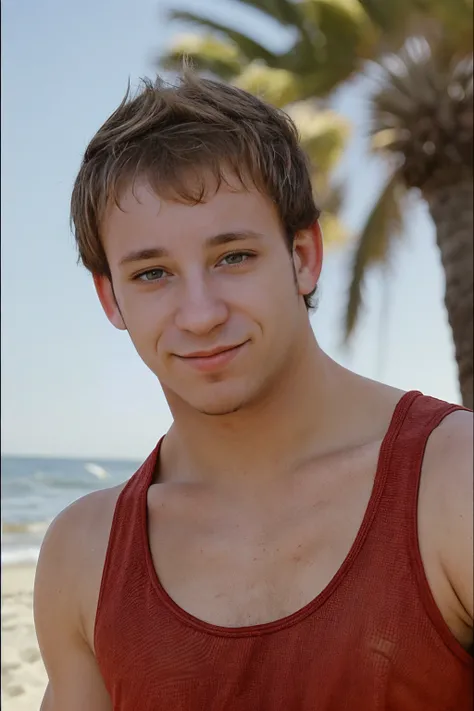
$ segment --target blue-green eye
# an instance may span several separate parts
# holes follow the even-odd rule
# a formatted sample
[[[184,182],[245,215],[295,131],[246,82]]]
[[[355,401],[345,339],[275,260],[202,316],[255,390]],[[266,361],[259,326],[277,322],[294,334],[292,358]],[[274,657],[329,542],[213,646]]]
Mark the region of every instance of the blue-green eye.
[[[135,279],[144,282],[153,282],[161,280],[165,274],[165,271],[162,269],[153,269],[142,273],[136,276]]]
[[[249,259],[252,255],[248,253],[244,252],[236,252],[226,255],[222,260],[222,262],[226,262],[229,266],[242,264]]]

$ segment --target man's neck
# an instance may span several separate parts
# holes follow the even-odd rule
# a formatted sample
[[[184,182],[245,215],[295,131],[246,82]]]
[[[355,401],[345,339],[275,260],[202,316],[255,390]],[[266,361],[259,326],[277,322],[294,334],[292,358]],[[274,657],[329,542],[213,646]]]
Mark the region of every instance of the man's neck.
[[[362,390],[368,387],[363,379],[344,369],[329,358],[320,348],[312,335],[293,368],[288,368],[268,397],[255,405],[224,416],[209,416],[187,409],[183,412],[174,412],[174,424],[164,441],[160,465],[161,479],[201,483],[229,490],[265,490],[269,483],[283,477],[300,463],[313,456],[323,455],[344,445],[343,438],[355,416],[356,401]]]

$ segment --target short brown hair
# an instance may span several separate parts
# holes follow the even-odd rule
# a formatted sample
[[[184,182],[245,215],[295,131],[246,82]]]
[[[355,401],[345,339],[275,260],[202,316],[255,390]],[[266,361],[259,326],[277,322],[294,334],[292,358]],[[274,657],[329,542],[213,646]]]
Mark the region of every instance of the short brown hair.
[[[71,204],[71,218],[80,260],[91,273],[111,276],[100,234],[100,228],[107,207],[112,199],[118,205],[122,191],[139,177],[145,177],[158,195],[198,204],[205,196],[205,171],[211,171],[217,182],[217,189],[225,180],[224,171],[235,175],[244,187],[250,182],[273,200],[278,210],[288,245],[291,250],[295,233],[314,224],[321,215],[314,200],[307,159],[300,145],[296,127],[288,115],[247,92],[223,83],[201,78],[185,67],[178,85],[171,86],[158,77],[155,81],[144,79],[137,95],[132,98],[129,85],[124,100],[98,131],[87,147],[72,193]],[[310,308],[313,293],[305,297],[306,305]]]

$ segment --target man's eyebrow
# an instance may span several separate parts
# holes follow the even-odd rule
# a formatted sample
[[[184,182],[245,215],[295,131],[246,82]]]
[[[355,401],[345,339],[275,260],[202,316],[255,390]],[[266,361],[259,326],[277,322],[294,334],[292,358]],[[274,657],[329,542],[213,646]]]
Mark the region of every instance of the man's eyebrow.
[[[264,236],[259,233],[249,230],[243,231],[232,231],[216,235],[207,239],[204,246],[211,247],[219,246],[236,241],[242,241],[248,239],[260,239]]]
[[[128,264],[136,262],[149,260],[154,259],[160,259],[169,256],[168,250],[161,248],[145,248],[145,249],[133,251],[129,253],[120,260],[119,266],[124,266]]]
[[[225,245],[231,242],[240,241],[248,239],[257,239],[262,238],[262,234],[252,231],[235,231],[218,234],[208,238],[205,242],[205,247],[213,247]],[[120,266],[124,266],[131,263],[155,259],[160,259],[171,256],[169,251],[163,248],[147,248],[139,250],[133,251],[129,253],[120,260]]]

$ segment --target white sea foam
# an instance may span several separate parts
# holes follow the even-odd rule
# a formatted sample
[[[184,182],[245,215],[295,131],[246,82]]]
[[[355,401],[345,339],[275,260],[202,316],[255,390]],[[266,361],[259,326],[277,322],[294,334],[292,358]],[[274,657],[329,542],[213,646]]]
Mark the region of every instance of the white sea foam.
[[[109,473],[101,466],[97,464],[93,463],[87,463],[84,465],[84,469],[94,476],[100,480],[105,479],[110,477]]]
[[[2,548],[1,555],[1,562],[2,566],[11,566],[21,564],[36,564],[38,560],[40,549],[39,545],[36,547],[29,547],[14,549],[6,549]]]

